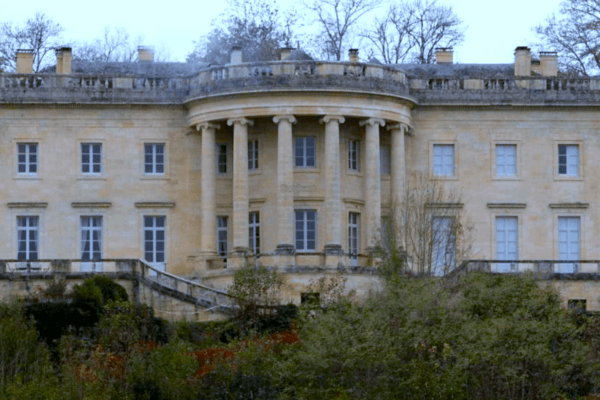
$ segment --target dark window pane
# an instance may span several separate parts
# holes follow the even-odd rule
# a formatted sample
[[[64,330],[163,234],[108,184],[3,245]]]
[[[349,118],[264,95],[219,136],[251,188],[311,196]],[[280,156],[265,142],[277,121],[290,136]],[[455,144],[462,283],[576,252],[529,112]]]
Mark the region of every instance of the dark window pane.
[[[29,167],[29,172],[32,173],[36,173],[37,171],[37,165],[33,164],[32,163]]]
[[[21,153],[25,153],[26,151],[26,146],[24,144],[20,144],[19,146],[18,144],[18,152]]]
[[[295,165],[296,167],[300,167],[304,166],[303,163],[303,158],[298,156],[296,156],[295,161]]]
[[[19,154],[18,158],[18,162],[21,163],[25,163],[26,161],[26,155],[22,154]]]
[[[29,148],[29,152],[32,153],[36,153],[37,151],[37,146],[35,145],[30,145]]]
[[[152,252],[153,250],[153,243],[148,241],[146,241],[144,245],[145,252]]]
[[[31,251],[30,254],[29,260],[38,260],[38,255],[37,251]]]
[[[82,171],[83,173],[87,173],[91,172],[89,170],[89,164],[83,164],[82,167]]]
[[[151,252],[145,252],[145,260],[149,262],[153,262],[154,261],[153,258],[153,253]]]
[[[156,154],[164,154],[164,145],[162,144],[157,144],[155,147]]]
[[[313,158],[308,158],[307,156],[306,165],[308,167],[314,167],[315,165],[315,159]]]
[[[145,173],[150,173],[154,172],[152,170],[152,164],[145,164]]]
[[[154,262],[163,262],[165,261],[164,252],[157,252],[156,255],[156,261]]]
[[[144,216],[144,226],[147,227],[152,227],[153,225],[153,218],[149,216]]]
[[[88,164],[90,162],[90,158],[89,155],[84,155],[86,154],[82,155],[82,161],[84,164]]]
[[[87,144],[82,144],[82,153],[89,153],[89,145]]]
[[[559,165],[559,174],[566,174],[567,172],[567,166],[565,165]]]
[[[100,155],[94,154],[93,157],[93,163],[99,163],[101,162],[101,158]]]
[[[164,173],[164,165],[162,164],[157,164],[156,167],[156,171],[154,172],[159,173]]]
[[[159,227],[164,227],[165,221],[165,217],[163,216],[159,216],[161,217],[156,217],[156,226]]]
[[[25,164],[19,164],[18,168],[18,172],[20,173],[24,173],[26,172],[26,168]]]
[[[147,144],[144,146],[144,150],[145,154],[152,154],[153,151],[152,150],[153,146],[151,144]]]
[[[145,155],[144,160],[145,158],[145,163],[148,164],[152,164],[153,160],[153,159],[152,155]]]
[[[156,155],[156,163],[160,164],[164,164],[164,156],[162,155]]]
[[[157,241],[156,244],[156,251],[159,252],[164,252],[165,248],[165,243],[162,241]]]
[[[29,162],[32,163],[36,163],[37,158],[35,154],[30,154],[29,158]]]
[[[144,233],[144,239],[145,241],[149,241],[153,240],[153,231],[147,230],[145,230]]]
[[[567,150],[566,149],[566,145],[559,145],[559,155],[566,155]]]
[[[97,164],[93,166],[93,172],[96,173],[100,173],[101,171],[101,166]]]

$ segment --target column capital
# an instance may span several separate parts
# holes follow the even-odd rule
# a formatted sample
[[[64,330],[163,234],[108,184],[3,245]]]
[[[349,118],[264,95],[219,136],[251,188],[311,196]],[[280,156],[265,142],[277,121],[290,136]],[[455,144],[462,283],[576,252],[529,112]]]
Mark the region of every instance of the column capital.
[[[273,121],[274,123],[278,123],[283,120],[287,120],[290,122],[288,123],[294,124],[298,121],[297,120],[294,115],[277,115],[273,117]]]
[[[233,124],[248,125],[252,126],[254,125],[254,121],[243,117],[239,118],[235,118],[229,119],[227,120],[227,124],[228,126],[232,126]]]
[[[318,121],[320,122],[318,123],[328,123],[332,121],[336,121],[340,124],[341,124],[345,122],[345,118],[343,116],[337,115],[326,115]]]
[[[400,122],[392,125],[388,125],[387,130],[393,131],[396,130],[400,130],[404,132],[406,134],[410,134],[412,131],[409,125],[408,125],[404,123]]]
[[[196,125],[196,127],[197,131],[198,131],[206,129],[212,129],[216,130],[220,129],[220,125],[208,122],[204,122],[206,123],[201,123]]]
[[[385,126],[385,121],[384,119],[376,118],[369,118],[359,122],[359,125],[362,126],[369,125],[374,126],[372,125],[378,124],[382,127]]]

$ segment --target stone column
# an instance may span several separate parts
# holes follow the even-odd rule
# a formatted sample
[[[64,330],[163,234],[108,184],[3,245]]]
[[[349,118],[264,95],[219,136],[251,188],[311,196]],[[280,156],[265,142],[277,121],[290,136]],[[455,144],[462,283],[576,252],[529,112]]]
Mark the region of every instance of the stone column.
[[[253,121],[244,118],[228,119],[227,124],[234,127],[233,175],[233,251],[245,260],[245,256],[250,253],[249,244],[249,227],[248,223],[249,213],[248,174],[248,125],[253,125]]]
[[[399,207],[400,202],[402,202],[405,194],[405,142],[404,137],[405,133],[408,129],[408,125],[401,123],[387,126],[387,130],[391,131],[391,158],[390,162],[391,186],[391,203],[392,209]]]
[[[320,123],[325,123],[325,150],[324,165],[325,187],[325,200],[324,204],[325,212],[325,244],[324,249],[327,266],[336,266],[343,256],[343,252],[341,243],[342,215],[342,209],[340,181],[340,156],[339,133],[339,124],[344,123],[345,119],[343,116],[331,115],[326,115],[320,121]]]
[[[201,254],[202,270],[208,270],[211,259],[217,259],[216,232],[216,186],[215,163],[215,131],[221,126],[210,123],[203,123],[196,126],[197,130],[202,130],[202,146],[201,150],[202,154],[201,163],[202,172],[201,185],[201,205],[202,217],[201,240]]]
[[[277,236],[277,247],[274,254],[280,258],[281,264],[293,264],[293,256],[295,255],[294,232],[293,181],[293,165],[294,167],[292,132],[292,124],[296,123],[296,118],[292,115],[282,115],[273,117],[273,121],[278,124],[277,170],[277,219],[278,223],[276,232]],[[287,257],[284,261],[283,257]]]
[[[386,122],[382,119],[370,118],[360,122],[359,126],[365,126],[365,155],[364,159],[365,171],[365,218],[363,223],[367,246],[367,250],[371,250],[376,245],[379,238],[379,232],[381,221],[381,189],[379,169],[379,153],[380,149],[379,132],[379,128],[384,126]]]

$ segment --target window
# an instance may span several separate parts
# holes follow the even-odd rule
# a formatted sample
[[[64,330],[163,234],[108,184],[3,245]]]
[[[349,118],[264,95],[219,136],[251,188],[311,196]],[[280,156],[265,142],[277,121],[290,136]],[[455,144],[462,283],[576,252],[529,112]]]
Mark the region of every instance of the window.
[[[18,159],[18,174],[37,174],[38,170],[38,147],[37,143],[17,143]]]
[[[101,174],[101,143],[82,143],[81,146],[81,172],[85,174]]]
[[[216,157],[217,169],[217,173],[222,174],[226,174],[227,172],[227,144],[216,144]]]
[[[348,169],[352,171],[359,171],[360,167],[359,160],[359,154],[360,142],[356,140],[350,140],[348,143]]]
[[[578,177],[579,175],[579,145],[558,145],[558,174],[560,175]]]
[[[315,167],[316,163],[315,162],[316,154],[315,141],[315,137],[303,137],[295,139],[295,167]]]
[[[390,173],[390,148],[386,146],[380,146],[380,152],[379,156],[380,166],[379,171],[380,175],[389,175]]]
[[[249,215],[249,247],[255,255],[260,255],[260,220],[258,212],[250,212]]]
[[[296,210],[295,214],[296,224],[296,249],[299,251],[314,251],[316,247],[316,211],[312,210]]]
[[[559,254],[559,260],[571,260],[575,261],[580,259],[580,217],[559,217],[558,220]],[[561,263],[557,265],[560,273],[571,273],[577,271],[577,263]]]
[[[144,170],[145,174],[162,175],[165,171],[165,145],[162,143],[144,143]]]
[[[433,163],[433,171],[435,176],[447,176],[449,177],[454,176],[454,145],[452,144],[446,145],[434,144],[433,147],[434,158]]]
[[[81,259],[85,261],[102,259],[101,243],[102,237],[102,216],[81,216]]]
[[[166,255],[166,231],[165,233],[166,220],[166,216],[144,216],[144,258],[149,264],[161,270],[165,271]]]
[[[39,244],[38,240],[39,234],[39,216],[19,216],[17,219],[17,260],[38,260],[39,256]]]
[[[348,238],[349,242],[348,247],[352,266],[358,266],[359,238],[359,229],[360,213],[350,212],[349,215],[348,234]]]
[[[250,171],[257,170],[259,167],[259,157],[258,142],[257,140],[253,140],[248,142],[248,170]]]
[[[455,259],[454,255],[455,251],[455,240],[453,232],[453,217],[433,217],[432,226],[433,261],[432,272],[436,275],[443,275],[453,267],[455,263]]]
[[[517,217],[496,217],[496,259],[501,260],[518,260],[518,230],[517,232],[518,221]],[[503,263],[501,264],[495,264],[496,272],[511,272],[511,264],[507,263]]]
[[[217,251],[219,256],[223,257],[227,257],[228,251],[228,216],[217,216]]]
[[[500,144],[496,146],[496,175],[499,177],[515,177],[517,174],[516,151],[517,146],[508,144]]]

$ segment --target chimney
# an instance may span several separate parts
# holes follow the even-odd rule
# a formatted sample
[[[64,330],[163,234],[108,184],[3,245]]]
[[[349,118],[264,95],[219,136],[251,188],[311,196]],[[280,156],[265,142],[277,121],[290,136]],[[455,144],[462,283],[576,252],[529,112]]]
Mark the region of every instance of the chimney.
[[[356,49],[349,49],[348,53],[348,57],[349,61],[354,63],[359,62],[358,51],[360,50]]]
[[[540,72],[542,76],[557,76],[558,70],[558,59],[557,52],[552,51],[546,52],[540,51]]]
[[[18,49],[16,53],[16,73],[25,74],[29,74],[33,72],[33,50],[27,49]]]
[[[144,46],[138,46],[138,62],[153,62],[154,60],[154,56],[152,48]]]
[[[243,62],[242,59],[242,50],[241,46],[233,46],[231,50],[231,59],[230,63],[233,64],[239,64]]]
[[[435,50],[436,64],[449,64],[453,63],[453,48],[451,47],[436,47]]]
[[[56,71],[57,74],[70,74],[72,71],[72,49],[69,47],[63,47],[55,50],[57,60]]]
[[[281,58],[280,56],[281,61],[283,61],[287,59],[295,49],[292,47],[284,47],[282,48],[281,49]]]
[[[515,57],[514,70],[515,76],[531,76],[531,53],[529,48],[525,46],[520,46],[515,49]]]

